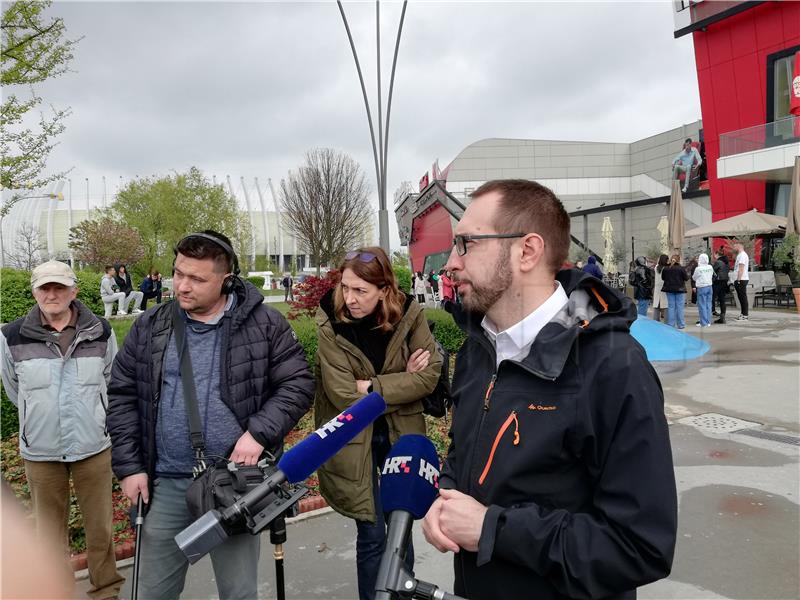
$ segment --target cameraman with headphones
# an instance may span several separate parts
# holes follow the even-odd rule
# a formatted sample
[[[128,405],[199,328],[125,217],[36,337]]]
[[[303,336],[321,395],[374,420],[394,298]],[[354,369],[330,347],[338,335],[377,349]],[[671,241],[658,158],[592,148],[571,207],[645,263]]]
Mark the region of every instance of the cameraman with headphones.
[[[192,482],[192,470],[196,463],[190,438],[181,374],[181,352],[189,353],[206,454],[211,459],[223,457],[247,465],[255,465],[265,450],[277,457],[282,453],[284,437],[311,407],[315,385],[300,345],[282,314],[264,303],[259,289],[238,277],[238,262],[228,237],[210,230],[188,235],[176,245],[173,279],[175,300],[153,307],[135,322],[114,362],[109,388],[108,427],[112,442],[112,465],[124,492],[135,504],[140,493],[149,508],[143,527],[139,591],[141,598],[178,598],[184,586],[188,562],[172,538],[192,522],[186,503],[186,490]],[[233,536],[211,553],[219,595],[224,599],[256,598],[259,537],[247,533]],[[185,319],[184,348],[177,348],[172,319]]]

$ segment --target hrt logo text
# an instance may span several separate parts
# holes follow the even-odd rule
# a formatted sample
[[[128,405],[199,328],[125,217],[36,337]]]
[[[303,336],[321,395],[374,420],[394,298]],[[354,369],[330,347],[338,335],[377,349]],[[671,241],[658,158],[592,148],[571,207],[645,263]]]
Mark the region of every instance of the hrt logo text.
[[[438,489],[439,470],[433,465],[427,462],[423,459],[420,459],[420,466],[418,475],[426,480],[434,487]]]
[[[387,458],[381,475],[394,474],[407,474],[411,471],[408,463],[412,460],[412,456],[396,456]]]
[[[347,422],[353,419],[352,415],[348,414],[342,413],[325,424],[315,432],[321,439],[325,439],[330,434],[331,434],[341,427]]]

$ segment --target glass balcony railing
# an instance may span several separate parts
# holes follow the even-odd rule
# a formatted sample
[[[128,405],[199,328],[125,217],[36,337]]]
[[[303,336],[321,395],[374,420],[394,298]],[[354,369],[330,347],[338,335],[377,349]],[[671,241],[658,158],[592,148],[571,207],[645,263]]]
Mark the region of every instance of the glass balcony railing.
[[[800,142],[800,119],[794,115],[776,121],[757,126],[726,133],[720,135],[720,158],[733,155]]]

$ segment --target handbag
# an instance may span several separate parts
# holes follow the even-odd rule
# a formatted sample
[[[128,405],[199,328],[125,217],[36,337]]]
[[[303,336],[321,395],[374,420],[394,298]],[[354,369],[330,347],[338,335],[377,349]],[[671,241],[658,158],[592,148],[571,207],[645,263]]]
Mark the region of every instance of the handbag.
[[[223,510],[233,504],[252,489],[258,486],[277,470],[271,456],[260,460],[257,465],[247,466],[223,459],[209,465],[206,460],[204,441],[193,376],[190,355],[185,344],[185,320],[180,312],[176,301],[173,316],[173,326],[180,363],[180,374],[184,395],[191,442],[197,464],[193,470],[194,480],[186,491],[186,503],[192,517],[197,519],[212,509]],[[277,499],[275,492],[271,492],[255,505],[248,508],[252,515],[260,512]],[[243,519],[227,528],[231,534],[243,533],[249,531],[247,524]]]
[[[437,350],[442,357],[442,365],[437,385],[431,393],[421,399],[423,407],[423,413],[436,418],[444,417],[452,406],[453,403],[450,391],[450,353],[443,347],[439,341],[434,338],[434,340]],[[428,325],[432,335],[435,327],[435,322],[428,320]]]

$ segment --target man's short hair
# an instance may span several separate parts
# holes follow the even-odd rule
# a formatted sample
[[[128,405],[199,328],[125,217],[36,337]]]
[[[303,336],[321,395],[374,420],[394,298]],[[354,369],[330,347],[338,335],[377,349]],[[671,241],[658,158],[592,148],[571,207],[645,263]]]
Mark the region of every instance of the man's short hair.
[[[692,138],[687,138],[684,143],[692,143]]]
[[[112,270],[116,268],[112,265],[106,265],[104,269],[105,273],[110,273],[108,272]]]
[[[234,264],[233,257],[220,245],[204,237],[192,235],[191,234],[179,241],[175,249],[176,256],[179,253],[187,257],[201,260],[211,258],[215,264],[215,269],[217,272],[228,273],[232,272],[234,268]],[[210,230],[204,230],[202,233],[220,240],[232,248],[232,244],[229,238],[223,234]]]
[[[555,273],[561,268],[568,256],[570,241],[570,219],[561,202],[550,189],[534,181],[519,179],[489,180],[472,192],[471,197],[476,198],[492,192],[498,192],[501,197],[493,225],[498,233],[536,233],[542,237],[545,242],[545,261],[550,270]]]

